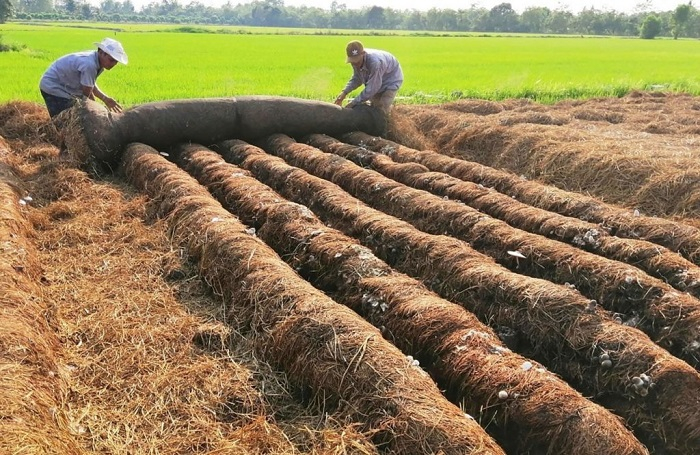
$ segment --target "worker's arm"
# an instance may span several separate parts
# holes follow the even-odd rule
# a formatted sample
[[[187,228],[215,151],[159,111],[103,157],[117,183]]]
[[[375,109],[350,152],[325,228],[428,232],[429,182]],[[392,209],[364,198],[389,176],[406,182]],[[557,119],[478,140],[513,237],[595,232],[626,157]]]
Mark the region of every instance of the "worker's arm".
[[[361,85],[362,85],[362,79],[359,70],[353,66],[353,75],[348,82],[345,87],[341,92],[336,98],[334,102],[337,105],[342,106],[342,104],[347,95],[353,91]]]
[[[117,101],[105,94],[95,85],[94,87],[82,86],[82,90],[84,95],[88,98],[93,100],[96,98],[102,100],[110,111],[115,112],[122,112],[122,107]]]

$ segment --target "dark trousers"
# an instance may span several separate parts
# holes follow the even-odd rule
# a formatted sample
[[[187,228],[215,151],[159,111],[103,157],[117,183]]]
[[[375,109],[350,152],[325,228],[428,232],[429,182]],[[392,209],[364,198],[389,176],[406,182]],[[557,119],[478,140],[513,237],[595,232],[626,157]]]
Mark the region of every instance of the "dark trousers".
[[[62,112],[72,107],[75,101],[75,98],[65,98],[52,95],[40,90],[41,94],[44,99],[46,105],[50,116],[52,118],[56,116]]]

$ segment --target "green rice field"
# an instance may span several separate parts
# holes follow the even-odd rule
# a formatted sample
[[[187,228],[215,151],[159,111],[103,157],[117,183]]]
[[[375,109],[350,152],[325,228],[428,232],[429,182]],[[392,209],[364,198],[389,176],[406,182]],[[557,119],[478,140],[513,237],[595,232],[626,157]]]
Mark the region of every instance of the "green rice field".
[[[401,103],[438,103],[459,98],[505,99],[510,98],[529,98],[546,103],[563,99],[620,96],[632,90],[662,90],[700,94],[700,41],[686,40],[552,36],[414,35],[408,33],[356,34],[351,31],[209,28],[220,33],[182,33],[173,26],[158,25],[88,24],[63,25],[10,23],[0,25],[1,42],[22,47],[21,51],[0,53],[0,102],[15,100],[41,101],[37,86],[41,75],[53,60],[67,53],[94,48],[93,43],[107,36],[121,40],[130,58],[128,66],[119,65],[101,76],[98,82],[101,88],[126,106],[165,99],[251,95],[278,95],[331,101],[344,86],[352,71],[344,61],[344,47],[348,40],[358,38],[368,47],[388,50],[399,58],[405,74],[405,81],[397,101]]]

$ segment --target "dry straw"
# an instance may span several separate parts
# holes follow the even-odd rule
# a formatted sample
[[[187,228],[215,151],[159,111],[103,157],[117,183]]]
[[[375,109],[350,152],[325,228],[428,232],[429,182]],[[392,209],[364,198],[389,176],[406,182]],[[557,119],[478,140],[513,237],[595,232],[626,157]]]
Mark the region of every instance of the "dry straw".
[[[347,436],[346,443],[371,448],[366,437],[339,423],[333,425],[295,404],[285,378],[254,358],[248,340],[234,335],[231,329],[218,321],[221,303],[213,298],[163,234],[163,224],[149,220],[146,200],[125,186],[92,181],[78,170],[56,168],[52,179],[45,175],[33,182],[40,187],[51,183],[55,191],[43,190],[37,195],[37,204],[47,204],[43,220],[34,217],[42,226],[43,259],[51,285],[45,286],[56,309],[61,338],[66,340],[67,360],[71,373],[69,407],[74,429],[85,446],[99,453],[258,453],[265,451],[294,454],[302,447],[320,448],[325,437],[321,433]]]
[[[228,305],[227,315],[239,325],[244,320],[256,336],[259,355],[287,372],[294,382],[308,386],[315,399],[331,408],[340,407],[348,417],[361,422],[375,433],[374,441],[392,452],[503,453],[480,427],[442,397],[432,381],[419,369],[414,367],[395,347],[384,340],[379,332],[346,308],[334,302],[302,280],[265,244],[247,232],[247,228],[211,198],[199,184],[147,146],[132,143],[124,154],[125,175],[134,185],[148,192],[160,207],[162,215],[167,215],[174,240],[184,246],[200,265],[200,273],[216,292],[223,295]]]
[[[368,436],[329,413],[325,415],[298,402],[284,376],[257,360],[250,350],[250,342],[216,320],[220,306],[163,235],[161,223],[147,222],[145,199],[117,181],[98,181],[56,159],[59,150],[50,144],[9,138],[8,167],[0,166],[4,179],[9,173],[18,197],[32,196],[22,210],[36,231],[26,230],[26,219],[4,218],[8,225],[20,220],[20,228],[38,248],[35,257],[20,260],[1,275],[19,287],[18,270],[40,272],[43,303],[34,298],[21,304],[28,314],[21,316],[38,324],[37,315],[45,315],[54,334],[40,333],[15,321],[4,329],[8,339],[18,333],[22,340],[30,339],[40,352],[58,335],[62,356],[42,355],[43,363],[56,361],[63,386],[50,386],[54,395],[69,390],[59,403],[44,393],[46,377],[18,368],[8,369],[2,379],[4,389],[11,395],[21,389],[25,404],[34,396],[31,420],[3,421],[8,453],[15,453],[20,446],[28,453],[72,453],[56,441],[47,448],[35,444],[32,435],[22,434],[24,445],[15,442],[13,423],[20,432],[26,430],[58,440],[62,434],[39,419],[67,420],[71,438],[88,453],[336,453],[339,447],[352,454],[377,453]],[[40,123],[27,125],[26,130],[37,131],[49,123],[48,115],[41,109],[41,115],[24,117]],[[17,409],[18,420],[29,409]],[[40,263],[43,271],[31,266]],[[13,294],[6,298],[24,299]]]
[[[700,121],[693,97],[652,93],[618,99],[567,101],[550,106],[508,101],[502,103],[502,111],[486,114],[452,108],[451,104],[428,108],[409,110],[404,121],[409,119],[445,153],[508,170],[574,191],[590,192],[608,201],[634,207],[656,215],[697,215],[699,206],[695,203],[698,184],[697,179],[684,179],[683,183],[672,181],[675,176],[693,168],[696,137],[688,136]],[[442,118],[440,128],[431,127],[430,123],[438,116]],[[677,191],[677,197],[671,197],[680,185],[685,191]]]
[[[361,314],[408,354],[418,358],[422,365],[447,388],[451,397],[488,426],[501,445],[511,452],[543,451],[547,453],[648,453],[617,418],[604,409],[588,401],[562,381],[539,365],[511,352],[488,327],[482,324],[471,314],[431,293],[416,281],[396,272],[353,239],[327,227],[305,207],[291,203],[238,167],[224,163],[221,157],[200,146],[190,145],[179,148],[179,161],[230,210],[256,229],[259,236],[293,267],[313,283]],[[305,183],[303,179],[290,178],[289,167],[280,160],[240,141],[230,141],[221,145],[223,154],[233,156],[275,180],[282,178],[291,188]],[[499,394],[508,393],[509,397],[499,399]]]
[[[640,328],[659,344],[697,368],[700,363],[700,301],[687,294],[678,292],[666,283],[642,273],[638,268],[638,257],[626,257],[634,266],[604,258],[580,249],[511,227],[525,227],[535,225],[537,220],[528,219],[527,206],[502,194],[496,205],[477,204],[477,209],[463,205],[489,192],[472,184],[473,195],[466,191],[458,192],[462,182],[454,178],[449,182],[450,196],[458,196],[453,201],[444,194],[440,197],[396,183],[425,182],[425,168],[415,163],[394,163],[386,157],[324,137],[312,136],[309,142],[333,154],[328,156],[325,176],[361,199],[390,214],[409,221],[420,229],[433,234],[443,233],[469,242],[475,249],[492,257],[512,270],[562,284],[572,284],[582,293],[616,314],[626,324]],[[341,181],[335,176],[343,168],[355,168],[351,163],[329,164],[335,155],[346,157],[361,165],[367,163],[371,165],[384,158],[382,170],[392,178],[387,178],[373,170],[358,170],[354,179]],[[691,273],[677,268],[678,262],[669,251],[672,261],[663,268],[682,280],[688,280],[696,289],[699,285],[700,268],[688,263]],[[483,215],[494,207],[503,212],[511,210],[508,216],[509,224]],[[584,241],[586,231],[581,231],[570,240]],[[548,233],[558,227],[545,224]],[[654,251],[654,245],[646,245],[647,251]],[[660,260],[654,260],[649,266],[658,265]],[[682,281],[684,291],[687,281]],[[589,243],[599,242],[597,238]]]
[[[330,183],[319,179],[307,179],[294,193],[282,185],[266,181],[285,196],[310,206],[328,223],[370,246],[378,256],[405,273],[417,277],[445,297],[470,309],[483,321],[516,331],[522,341],[520,349],[566,377],[583,392],[597,397],[601,403],[623,416],[648,443],[660,445],[682,454],[700,442],[697,423],[700,416],[700,408],[688,405],[679,396],[694,397],[700,390],[700,375],[692,367],[671,356],[638,330],[615,323],[608,313],[596,308],[591,311],[588,300],[569,288],[515,274],[495,264],[493,260],[476,252],[463,242],[449,237],[425,234],[407,224],[376,210],[348,211],[347,207],[360,206],[360,202]],[[304,167],[323,173],[333,164],[340,165],[346,160],[338,156],[325,161],[318,150],[277,134],[265,141],[262,147],[291,162],[304,162]],[[656,385],[653,393],[638,395],[630,379],[642,374],[652,376]],[[358,172],[347,168],[338,173],[338,182],[344,179],[370,186],[371,180],[358,178]]]
[[[323,153],[312,147],[298,148],[298,153],[285,155],[289,162],[337,184],[364,202],[386,213],[408,221],[423,231],[434,234],[445,234],[468,242],[476,250],[493,257],[498,262],[517,272],[563,284],[573,284],[582,294],[599,302],[607,309],[618,314],[620,319],[628,325],[638,327],[677,356],[697,367],[700,363],[698,347],[700,343],[700,301],[688,295],[679,293],[661,281],[648,276],[632,266],[600,257],[565,244],[519,230],[456,201],[446,200],[421,190],[415,190],[371,170],[364,169],[336,155]],[[407,171],[411,172],[416,165],[411,165]]]
[[[0,181],[0,285],[0,390],[0,452],[7,453],[44,453],[83,454],[70,431],[67,419],[61,405],[65,400],[68,392],[64,373],[60,366],[61,344],[47,322],[48,310],[38,283],[42,271],[36,256],[36,251],[30,240],[32,230],[20,208],[20,200],[25,204],[24,195],[16,192],[17,182],[13,178],[8,184],[3,176]]]
[[[0,136],[0,159],[5,166],[10,165],[9,160],[12,154],[11,149],[9,144],[4,137]]]
[[[60,126],[63,135],[63,139],[66,149],[65,158],[71,165],[80,166],[93,172],[101,170],[101,165],[96,161],[90,148],[81,118],[82,103],[78,102],[76,106],[69,110],[65,111],[59,115],[57,122]]]
[[[49,143],[55,145],[59,144],[59,135],[57,130],[51,122],[47,122],[48,114],[44,107],[33,103],[21,101],[14,101],[6,104],[0,105],[0,123],[2,131],[1,133],[7,140],[17,140],[24,146],[40,146]]]
[[[324,135],[310,135],[306,142],[324,151],[343,156],[364,167],[370,167],[388,177],[416,188],[425,190],[437,195],[463,202],[486,214],[505,221],[511,226],[574,245],[588,251],[619,261],[633,264],[651,275],[664,280],[677,289],[690,293],[696,297],[700,297],[700,267],[664,247],[647,241],[617,237],[599,225],[575,218],[562,215],[525,204],[507,195],[473,182],[461,180],[444,173],[430,171],[427,167],[413,162],[396,162],[390,157],[363,147],[350,145]]]
[[[421,151],[409,148],[395,142],[367,135],[363,133],[353,133],[342,136],[344,142],[369,148],[374,151],[389,155],[395,161],[405,163],[420,163],[432,171],[443,172],[460,179],[491,187],[524,203],[549,211],[599,224],[615,235],[622,237],[643,239],[661,245],[679,253],[696,264],[700,265],[700,229],[684,223],[662,218],[645,216],[628,209],[617,207],[588,196],[563,190],[534,181],[530,181],[511,173],[496,169],[474,162],[447,156],[433,151]]]

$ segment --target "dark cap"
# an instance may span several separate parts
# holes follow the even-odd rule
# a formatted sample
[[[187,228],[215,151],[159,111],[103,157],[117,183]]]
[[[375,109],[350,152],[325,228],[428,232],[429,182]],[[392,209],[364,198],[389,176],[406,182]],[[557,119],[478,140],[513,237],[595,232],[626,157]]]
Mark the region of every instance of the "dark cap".
[[[348,43],[346,47],[346,56],[347,54],[346,63],[357,63],[361,62],[365,52],[363,45],[360,41],[355,40]]]

